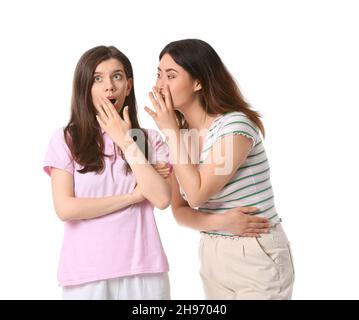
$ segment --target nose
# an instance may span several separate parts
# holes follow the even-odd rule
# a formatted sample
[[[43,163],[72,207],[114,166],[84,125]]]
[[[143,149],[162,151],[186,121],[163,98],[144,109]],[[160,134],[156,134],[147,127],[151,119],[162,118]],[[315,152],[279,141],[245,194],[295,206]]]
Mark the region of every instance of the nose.
[[[112,79],[107,79],[105,82],[105,91],[107,92],[111,92],[115,91],[115,87],[113,82]]]
[[[164,88],[166,83],[165,84],[165,80],[163,78],[159,79],[161,78],[157,78],[156,85],[156,87],[159,92],[163,91]]]

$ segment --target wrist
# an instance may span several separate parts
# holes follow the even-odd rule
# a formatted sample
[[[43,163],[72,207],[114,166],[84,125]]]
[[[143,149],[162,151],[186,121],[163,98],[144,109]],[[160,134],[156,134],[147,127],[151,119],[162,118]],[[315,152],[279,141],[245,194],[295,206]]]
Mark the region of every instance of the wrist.
[[[139,201],[140,203],[140,199],[139,197],[136,193],[132,192],[131,195],[131,200],[133,201],[130,201],[134,204],[138,203]]]
[[[131,136],[126,135],[120,139],[118,139],[117,144],[118,146],[122,151],[124,154],[126,150],[130,145],[131,147],[131,144],[135,143],[135,142]]]
[[[222,215],[216,214],[208,213],[208,219],[206,228],[207,230],[205,231],[223,230],[224,226],[223,222],[223,218]]]
[[[130,193],[131,198],[131,202],[134,204],[141,202],[143,199],[142,195],[141,195],[137,192],[133,191],[135,192]]]
[[[180,130],[177,126],[176,128],[167,128],[163,130],[162,131],[163,135],[164,134],[166,143],[167,142],[172,141],[176,141],[180,135]]]

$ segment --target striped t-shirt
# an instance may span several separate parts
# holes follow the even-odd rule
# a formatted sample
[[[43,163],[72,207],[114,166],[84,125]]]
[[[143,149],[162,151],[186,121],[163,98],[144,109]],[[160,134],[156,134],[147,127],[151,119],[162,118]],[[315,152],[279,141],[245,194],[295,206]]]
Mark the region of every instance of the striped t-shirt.
[[[258,211],[251,214],[269,218],[269,223],[274,224],[280,222],[281,220],[277,213],[274,202],[274,197],[272,187],[270,180],[270,168],[260,134],[257,126],[244,114],[240,112],[231,112],[216,118],[208,130],[204,141],[200,158],[200,166],[205,160],[209,151],[213,146],[217,140],[227,135],[236,134],[241,134],[253,140],[253,147],[245,161],[230,180],[221,191],[209,198],[207,202],[201,205],[198,210],[204,212],[208,212],[216,214],[222,214],[231,209],[237,207],[256,206]],[[214,233],[232,235],[226,231],[216,230]],[[185,200],[186,197],[181,188],[181,195]]]

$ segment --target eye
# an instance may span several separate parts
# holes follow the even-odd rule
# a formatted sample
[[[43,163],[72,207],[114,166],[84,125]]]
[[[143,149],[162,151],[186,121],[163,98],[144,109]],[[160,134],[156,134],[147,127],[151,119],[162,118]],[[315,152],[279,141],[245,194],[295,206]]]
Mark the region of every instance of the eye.
[[[175,75],[173,74],[168,74],[167,78],[168,76],[168,79],[174,79],[175,77]]]
[[[94,81],[96,82],[100,82],[102,80],[101,76],[97,75],[95,76],[94,77]]]
[[[122,79],[122,75],[118,73],[119,74],[114,74],[113,78],[115,79],[113,80],[121,80]]]
[[[157,73],[157,77],[159,80],[161,76],[160,73]]]

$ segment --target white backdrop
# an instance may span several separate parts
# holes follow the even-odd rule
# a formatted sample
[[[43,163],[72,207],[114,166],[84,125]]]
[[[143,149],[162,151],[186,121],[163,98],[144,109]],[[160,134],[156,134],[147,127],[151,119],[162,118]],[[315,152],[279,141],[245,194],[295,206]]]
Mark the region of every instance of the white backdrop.
[[[265,143],[272,171],[272,181],[278,210],[292,245],[296,271],[293,299],[358,299],[359,276],[358,241],[359,210],[357,205],[359,172],[358,157],[359,11],[355,0],[267,1],[192,1],[104,1],[13,1],[0,3],[0,69],[1,107],[0,208],[0,299],[61,299],[61,289],[57,286],[56,273],[63,228],[53,209],[49,179],[42,170],[42,162],[49,139],[55,128],[65,125],[68,120],[73,71],[81,54],[95,45],[114,45],[127,54],[133,64],[140,119],[143,127],[156,128],[142,108],[149,104],[148,93],[155,81],[159,52],[168,42],[184,38],[201,38],[213,46],[237,80],[245,96],[256,110],[261,112],[267,133]],[[155,213],[169,263],[173,299],[203,299],[198,271],[197,253],[199,233],[176,225],[169,208]]]

